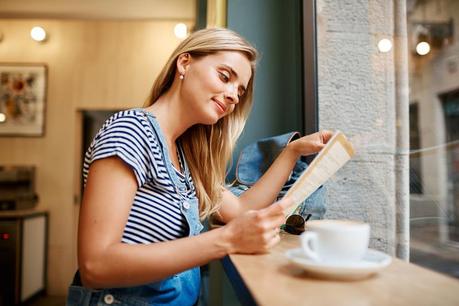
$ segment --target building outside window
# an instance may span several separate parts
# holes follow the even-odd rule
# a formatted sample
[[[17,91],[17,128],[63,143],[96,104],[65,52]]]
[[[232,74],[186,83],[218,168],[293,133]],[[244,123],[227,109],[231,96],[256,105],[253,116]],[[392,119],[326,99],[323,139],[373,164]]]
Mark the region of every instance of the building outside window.
[[[410,119],[410,199],[411,261],[430,268],[459,278],[459,2],[452,0],[407,1],[408,47],[409,51]]]

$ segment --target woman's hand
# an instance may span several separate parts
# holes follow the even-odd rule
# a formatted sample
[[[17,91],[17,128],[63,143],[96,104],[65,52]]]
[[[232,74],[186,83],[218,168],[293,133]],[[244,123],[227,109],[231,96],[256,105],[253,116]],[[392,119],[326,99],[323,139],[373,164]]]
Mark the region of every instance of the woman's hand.
[[[320,151],[330,139],[334,132],[327,130],[323,130],[318,132],[305,136],[291,142],[287,145],[287,149],[288,149],[294,152],[299,156],[305,156],[309,155],[314,154]]]
[[[285,218],[284,212],[292,203],[291,199],[285,198],[268,207],[260,210],[251,210],[236,218],[224,226],[223,239],[226,245],[228,253],[245,253],[249,254],[258,253],[263,253],[280,241],[279,233],[280,227],[284,222]]]

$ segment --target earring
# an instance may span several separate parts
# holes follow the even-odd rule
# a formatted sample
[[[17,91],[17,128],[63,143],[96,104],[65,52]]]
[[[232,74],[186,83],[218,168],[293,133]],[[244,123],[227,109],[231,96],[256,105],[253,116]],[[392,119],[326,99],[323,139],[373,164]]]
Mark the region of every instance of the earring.
[[[180,74],[179,79],[182,80],[184,79],[184,74]]]

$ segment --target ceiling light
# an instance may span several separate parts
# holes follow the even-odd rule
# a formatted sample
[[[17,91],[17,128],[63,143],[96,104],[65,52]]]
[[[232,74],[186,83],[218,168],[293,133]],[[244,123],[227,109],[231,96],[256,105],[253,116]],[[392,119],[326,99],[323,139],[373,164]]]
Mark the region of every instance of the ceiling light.
[[[425,55],[429,53],[430,51],[430,46],[428,42],[422,41],[417,44],[416,49],[417,54],[421,55]]]
[[[392,48],[392,43],[390,39],[384,38],[385,39],[381,39],[378,43],[378,48],[380,52],[385,53],[389,52]]]
[[[188,33],[187,26],[183,23],[179,23],[175,25],[174,32],[177,38],[182,39],[186,38],[186,37]]]
[[[34,27],[33,27],[30,33],[33,40],[37,41],[38,42],[42,42],[46,40],[47,36],[46,32],[42,27],[36,26]]]
[[[419,55],[425,55],[434,50],[438,50],[452,43],[454,35],[454,28],[452,18],[448,22],[430,22],[424,21],[411,23],[415,26],[414,35],[414,39],[416,47],[416,53]]]

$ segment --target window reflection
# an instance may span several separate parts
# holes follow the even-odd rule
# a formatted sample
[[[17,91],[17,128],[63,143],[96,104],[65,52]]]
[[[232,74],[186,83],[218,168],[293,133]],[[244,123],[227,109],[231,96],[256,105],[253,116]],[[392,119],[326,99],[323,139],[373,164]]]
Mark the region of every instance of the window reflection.
[[[455,277],[459,278],[459,70],[459,26],[459,1],[451,0],[421,0],[408,2],[408,34],[410,57],[410,169],[411,261]],[[428,43],[431,48],[427,54],[421,56],[415,47],[422,41]]]

